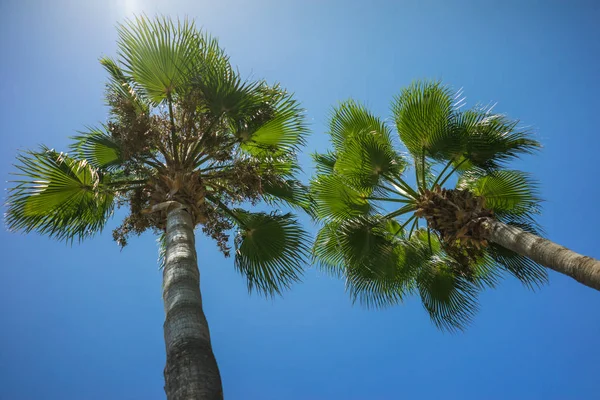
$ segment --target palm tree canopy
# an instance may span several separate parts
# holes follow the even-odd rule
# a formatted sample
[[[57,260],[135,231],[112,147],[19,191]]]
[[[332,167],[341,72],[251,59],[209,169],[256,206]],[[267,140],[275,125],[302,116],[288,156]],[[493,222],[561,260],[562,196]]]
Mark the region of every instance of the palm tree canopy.
[[[10,189],[7,202],[6,223],[10,229],[27,232],[34,231],[68,242],[85,239],[101,231],[117,207],[128,207],[129,213],[113,234],[116,241],[123,247],[131,234],[139,235],[150,228],[160,234],[165,230],[166,213],[169,207],[180,206],[186,209],[205,234],[213,238],[226,256],[230,253],[230,233],[234,232],[235,266],[248,278],[248,287],[269,294],[277,293],[300,277],[303,261],[308,254],[307,235],[292,213],[251,212],[243,208],[261,202],[271,206],[282,202],[301,210],[309,210],[307,188],[295,177],[299,170],[295,153],[304,145],[307,132],[303,111],[294,97],[276,84],[242,79],[216,40],[198,29],[189,20],[151,19],[143,16],[120,25],[117,57],[99,59],[110,77],[106,87],[106,98],[110,113],[107,123],[88,128],[74,137],[68,155],[43,146],[39,150],[21,152],[16,165],[18,178]]]
[[[465,110],[463,95],[438,82],[417,82],[402,90],[392,103],[392,124],[375,116],[363,106],[352,100],[341,103],[332,111],[329,131],[333,149],[313,156],[317,171],[310,184],[315,216],[323,223],[313,247],[313,257],[320,267],[337,276],[344,276],[352,298],[368,306],[383,307],[398,303],[407,295],[417,293],[434,323],[444,330],[464,329],[477,309],[477,295],[483,288],[493,286],[507,273],[515,276],[531,288],[546,282],[546,274],[543,268],[526,258],[482,239],[471,221],[489,216],[532,232],[540,231],[535,221],[540,202],[535,181],[525,173],[507,168],[509,161],[540,148],[530,131],[520,128],[519,123],[480,105]]]

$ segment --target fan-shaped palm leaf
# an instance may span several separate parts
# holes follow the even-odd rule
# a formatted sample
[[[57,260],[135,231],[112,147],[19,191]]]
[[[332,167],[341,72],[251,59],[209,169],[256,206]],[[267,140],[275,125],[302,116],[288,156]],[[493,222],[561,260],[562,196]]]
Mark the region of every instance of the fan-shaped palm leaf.
[[[365,132],[347,138],[343,146],[337,154],[337,160],[334,168],[337,173],[346,178],[356,186],[368,190],[373,190],[379,185],[383,177],[395,176],[399,176],[407,165],[407,163],[393,148],[386,138],[376,133],[369,132]]]
[[[364,217],[349,220],[340,225],[338,232],[340,249],[344,255],[346,285],[353,301],[357,300],[368,307],[384,307],[396,304],[401,301],[405,293],[410,289],[411,281],[415,265],[411,263],[410,254],[413,250],[409,247],[409,243],[397,239],[390,233],[387,221],[381,219]]]
[[[334,169],[337,159],[336,153],[329,151],[325,153],[313,153],[312,158],[315,163],[316,172],[320,175],[326,175],[334,173]]]
[[[296,220],[290,213],[281,215],[262,213],[250,213],[236,209],[235,213],[239,225],[239,229],[235,242],[236,247],[235,260],[235,266],[248,279],[248,287],[249,291],[256,290],[267,295],[279,294],[292,283],[300,279],[303,265],[308,255],[309,249],[308,245],[309,237]]]
[[[329,133],[333,144],[337,151],[345,142],[347,138],[357,135],[361,135],[370,134],[379,137],[381,141],[391,144],[391,135],[389,127],[382,121],[367,110],[366,107],[352,100],[341,103],[341,104],[333,110],[330,121]]]
[[[284,202],[288,204],[289,206],[302,209],[310,215],[312,215],[312,203],[310,199],[308,187],[297,180],[278,180],[274,182],[265,182],[263,186],[263,198],[268,202],[273,203]]]
[[[243,149],[255,155],[268,154],[274,151],[282,151],[291,152],[296,150],[305,144],[305,140],[308,130],[304,122],[303,113],[298,102],[288,95],[284,94],[278,99],[269,98],[260,102],[269,104],[272,102],[271,116],[266,122],[256,127],[254,131],[248,131],[243,139]]]
[[[312,254],[312,262],[317,264],[322,270],[336,277],[342,277],[344,274],[345,261],[344,260],[344,254],[339,243],[338,232],[341,222],[328,222],[319,230],[313,243]]]
[[[541,229],[535,221],[535,216],[539,214],[541,198],[539,196],[537,183],[532,179],[530,175],[521,171],[511,170],[499,170],[484,174],[479,171],[463,174],[457,183],[457,187],[469,189],[476,195],[485,198],[485,206],[494,212],[499,220],[506,223],[517,224],[520,228],[536,234],[540,233]]]
[[[369,193],[355,188],[349,185],[343,178],[338,175],[323,175],[315,177],[311,183],[311,197],[313,198],[316,215],[321,219],[341,219],[369,214],[373,210],[366,199]]]
[[[16,166],[20,171],[21,180],[15,181],[16,185],[9,193],[6,220],[8,228],[26,232],[33,231],[70,242],[76,238],[81,240],[102,230],[113,209],[113,193],[107,184],[109,177],[99,173],[88,162],[75,159],[44,147],[39,151],[22,152],[17,158],[19,162]]]
[[[453,95],[450,89],[439,82],[417,82],[404,89],[395,99],[392,105],[392,110],[400,138],[408,150],[415,158],[420,160],[424,156],[436,159],[448,159],[461,149],[462,143],[455,130],[451,129],[450,123],[458,100]]]
[[[456,137],[462,141],[461,149],[452,157],[455,165],[461,164],[463,170],[472,167],[476,167],[491,170],[499,168],[508,161],[524,154],[530,154],[539,148],[540,144],[531,138],[531,132],[519,127],[519,121],[514,121],[501,114],[493,114],[490,108],[477,107],[461,112],[456,112],[450,125],[452,129],[456,131]]]
[[[100,129],[91,128],[86,132],[80,132],[80,134],[71,138],[75,141],[70,147],[72,151],[74,151],[78,158],[87,160],[93,167],[101,169],[111,169],[122,165],[124,161],[121,156],[120,146],[112,137]]]
[[[161,18],[152,20],[142,16],[118,26],[119,39],[118,44],[120,60],[124,67],[125,73],[133,78],[143,89],[148,97],[154,104],[158,104],[180,91],[185,90],[198,58],[200,44],[199,37],[193,23],[187,20],[179,20],[175,22],[167,18]]]
[[[109,74],[110,80],[107,86],[109,92],[108,97],[109,103],[115,101],[110,97],[114,96],[121,101],[126,102],[131,106],[136,114],[144,114],[149,112],[149,105],[146,99],[141,96],[140,90],[135,87],[136,84],[131,77],[126,76],[122,69],[119,67],[117,62],[111,58],[107,57],[101,57],[100,62]]]
[[[477,298],[478,288],[473,282],[455,273],[452,268],[453,260],[445,259],[435,256],[427,263],[421,266],[417,280],[417,285],[422,302],[432,321],[438,328],[451,331],[464,329],[471,321],[473,316],[478,310]]]

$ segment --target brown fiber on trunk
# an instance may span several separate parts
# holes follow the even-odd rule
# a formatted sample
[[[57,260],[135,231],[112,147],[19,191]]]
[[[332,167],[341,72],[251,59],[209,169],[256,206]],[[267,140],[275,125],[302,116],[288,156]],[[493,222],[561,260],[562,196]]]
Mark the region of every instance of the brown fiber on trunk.
[[[432,189],[423,191],[417,205],[416,216],[425,218],[430,228],[438,233],[445,251],[462,265],[466,267],[480,258],[483,253],[483,248],[487,246],[486,241],[476,235],[473,230],[476,226],[475,222],[484,217],[489,217],[493,215],[492,211],[485,208],[485,201],[483,197],[475,196],[468,190],[446,189],[437,186]],[[463,272],[468,273],[467,269]]]

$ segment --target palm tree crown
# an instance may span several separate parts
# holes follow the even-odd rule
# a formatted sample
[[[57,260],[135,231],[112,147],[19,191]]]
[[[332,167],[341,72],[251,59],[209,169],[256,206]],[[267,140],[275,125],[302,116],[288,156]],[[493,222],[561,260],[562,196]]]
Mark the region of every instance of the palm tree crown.
[[[69,155],[46,147],[20,153],[16,167],[20,177],[9,191],[6,220],[10,229],[27,232],[34,231],[70,242],[87,238],[101,231],[117,207],[128,207],[129,213],[113,233],[115,240],[124,247],[129,237],[150,229],[159,234],[164,234],[167,210],[183,206],[205,234],[213,238],[226,256],[230,253],[229,233],[235,230],[235,265],[247,278],[249,287],[270,294],[277,293],[299,278],[307,251],[307,236],[291,213],[245,211],[242,207],[262,202],[272,205],[280,201],[299,208],[307,207],[306,190],[294,176],[299,170],[295,153],[304,143],[307,131],[302,110],[292,96],[278,85],[242,79],[214,38],[196,29],[192,22],[141,17],[119,26],[118,58],[103,57],[100,61],[110,76],[105,95],[111,113],[108,122],[74,136]]]
[[[477,294],[483,288],[495,285],[503,274],[512,274],[529,287],[535,287],[547,281],[545,269],[529,259],[486,240],[479,232],[478,222],[490,217],[531,232],[540,231],[533,217],[540,212],[536,183],[524,172],[506,169],[506,164],[518,156],[535,151],[540,145],[516,122],[481,105],[465,110],[462,95],[437,82],[417,82],[402,91],[393,101],[392,112],[398,136],[406,151],[402,153],[389,123],[377,117],[355,101],[346,101],[333,110],[329,131],[333,150],[313,155],[317,172],[310,183],[316,215],[323,223],[313,248],[313,256],[321,267],[334,274],[344,276],[351,296],[368,306],[382,307],[398,303],[408,294],[418,293],[433,322],[442,329],[464,329],[477,309]],[[407,177],[410,169],[415,176]]]

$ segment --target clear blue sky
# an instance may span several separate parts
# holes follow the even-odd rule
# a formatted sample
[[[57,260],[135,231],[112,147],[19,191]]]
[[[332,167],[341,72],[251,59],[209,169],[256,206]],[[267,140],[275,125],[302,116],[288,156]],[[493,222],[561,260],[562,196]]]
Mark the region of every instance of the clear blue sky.
[[[102,101],[104,74],[97,57],[115,54],[115,23],[134,12],[189,15],[218,38],[244,74],[279,82],[296,93],[308,111],[313,131],[306,153],[326,147],[325,120],[331,105],[350,96],[365,102],[382,116],[388,116],[390,98],[415,78],[439,78],[464,91],[470,103],[498,101],[497,109],[534,127],[545,146],[542,154],[519,165],[539,177],[545,202],[542,222],[550,238],[580,252],[600,258],[598,234],[600,185],[598,174],[600,87],[600,3],[596,1],[257,1],[147,1],[5,0],[0,3],[0,71],[2,92],[0,111],[0,178],[7,181],[17,149],[36,147],[40,142],[64,150],[69,136],[86,125],[104,121],[107,113]],[[533,294],[512,278],[481,296],[481,310],[467,333],[451,335],[436,331],[416,297],[400,307],[372,312],[351,304],[342,283],[308,267],[304,280],[282,298],[268,300],[247,294],[244,280],[235,272],[231,259],[223,259],[210,239],[197,240],[204,300],[227,399],[286,399],[587,399],[597,396],[600,325],[600,294],[552,272],[550,285]],[[112,241],[109,228],[94,240],[72,247],[35,235],[10,234],[4,228],[0,233],[2,256],[0,272],[0,400],[148,400],[164,398],[162,369],[164,365],[163,317],[154,238],[145,234],[122,252]]]

